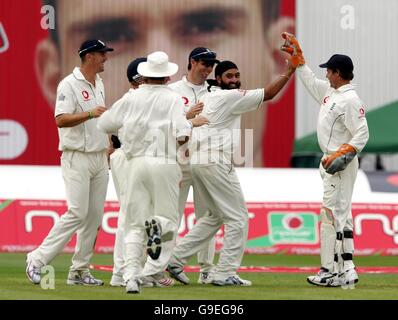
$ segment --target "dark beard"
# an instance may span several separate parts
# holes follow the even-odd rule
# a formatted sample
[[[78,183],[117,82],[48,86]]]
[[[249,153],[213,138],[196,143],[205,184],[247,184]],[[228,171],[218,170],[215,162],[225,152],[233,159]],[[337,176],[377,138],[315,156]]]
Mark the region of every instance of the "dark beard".
[[[228,90],[239,89],[241,86],[241,82],[239,81],[234,84],[236,84],[236,88],[235,86],[233,87],[232,87],[229,85],[223,82],[221,82],[220,87],[224,90]]]

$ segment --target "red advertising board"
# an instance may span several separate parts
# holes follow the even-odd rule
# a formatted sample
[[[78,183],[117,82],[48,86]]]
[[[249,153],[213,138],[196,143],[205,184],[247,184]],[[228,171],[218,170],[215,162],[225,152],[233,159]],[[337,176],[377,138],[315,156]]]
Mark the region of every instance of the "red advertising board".
[[[285,203],[263,202],[261,203],[247,203],[249,211],[249,234],[246,251],[254,253],[318,254],[319,254],[319,215],[320,203]],[[33,249],[39,245],[48,233],[52,226],[67,209],[66,201],[42,200],[0,200],[0,251],[7,252],[25,252]],[[378,204],[354,203],[352,209],[354,221],[355,247],[356,255],[369,255],[373,254],[392,255],[398,255],[398,204]],[[117,202],[107,200],[104,210],[104,216],[96,244],[96,252],[113,252],[114,238],[116,229],[119,206]],[[195,221],[192,203],[188,204],[178,233],[181,237],[191,229]],[[65,249],[66,253],[73,251],[76,239],[72,238]],[[217,245],[218,249],[222,246],[223,234],[222,230],[217,233]]]

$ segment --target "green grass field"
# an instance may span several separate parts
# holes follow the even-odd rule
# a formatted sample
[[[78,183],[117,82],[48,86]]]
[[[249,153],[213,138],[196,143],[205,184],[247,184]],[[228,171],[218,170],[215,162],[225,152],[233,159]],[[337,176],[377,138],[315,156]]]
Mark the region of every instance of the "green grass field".
[[[370,300],[398,300],[398,274],[359,274],[360,280],[355,290],[344,290],[340,288],[322,288],[310,285],[306,281],[306,277],[310,274],[300,273],[240,273],[242,277],[252,281],[254,286],[248,287],[218,287],[210,285],[196,285],[198,273],[189,273],[192,283],[189,287],[178,283],[172,288],[143,288],[140,294],[129,295],[124,292],[124,288],[115,288],[108,286],[111,276],[110,272],[93,271],[94,275],[106,281],[103,287],[66,286],[67,271],[70,264],[71,255],[64,254],[56,258],[51,265],[55,268],[55,290],[44,290],[40,286],[31,284],[25,276],[25,254],[0,254],[0,300],[36,299],[50,300],[54,299],[61,300],[68,299],[99,300],[103,299],[112,300],[230,300],[353,300],[361,299]],[[242,265],[249,266],[319,266],[319,256],[254,255],[245,255]],[[398,266],[398,257],[369,256],[367,257],[356,257],[356,266]],[[98,254],[93,257],[93,264],[112,265],[112,255]],[[196,264],[193,260],[191,264]]]

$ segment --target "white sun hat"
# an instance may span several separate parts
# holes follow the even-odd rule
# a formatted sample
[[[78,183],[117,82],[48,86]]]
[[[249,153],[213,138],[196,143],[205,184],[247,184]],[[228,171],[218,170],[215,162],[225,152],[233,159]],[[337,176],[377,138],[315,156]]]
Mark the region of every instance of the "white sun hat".
[[[171,76],[177,73],[178,69],[178,65],[174,63],[169,62],[169,58],[166,53],[161,51],[157,51],[152,53],[148,55],[146,62],[141,62],[138,66],[137,70],[139,74],[145,77],[159,78]]]

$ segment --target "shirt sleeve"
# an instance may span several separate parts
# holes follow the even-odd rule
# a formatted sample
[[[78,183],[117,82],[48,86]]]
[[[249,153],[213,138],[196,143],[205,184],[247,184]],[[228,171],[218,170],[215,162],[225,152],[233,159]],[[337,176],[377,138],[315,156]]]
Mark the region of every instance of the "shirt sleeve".
[[[55,107],[55,117],[56,117],[62,114],[72,114],[76,112],[77,99],[76,98],[70,84],[68,82],[62,81],[58,86],[57,91],[57,95]]]
[[[183,111],[184,109],[184,105],[182,101],[179,96],[178,96],[175,101],[172,111],[172,121],[175,125],[176,131],[176,136],[177,140],[181,140],[185,138],[186,136],[190,136],[192,131],[192,124],[186,118]]]
[[[241,114],[252,111],[256,110],[260,107],[263,102],[264,96],[264,89],[247,90],[236,89],[232,90],[225,91],[226,93],[224,97],[227,105],[232,114]]]
[[[351,99],[347,101],[346,110],[345,120],[345,124],[348,130],[349,130],[353,137],[348,143],[356,148],[358,152],[362,151],[366,144],[369,138],[369,132],[366,118],[365,113],[365,108],[362,102],[358,99]]]
[[[313,72],[307,65],[304,65],[297,68],[297,71],[300,79],[313,98],[319,103],[322,104],[322,100],[330,86],[329,82],[327,81],[318,79]]]
[[[104,112],[98,119],[97,124],[97,128],[101,131],[108,133],[117,133],[119,129],[123,126],[123,121],[128,105],[128,100],[125,96],[112,105],[110,109]]]

